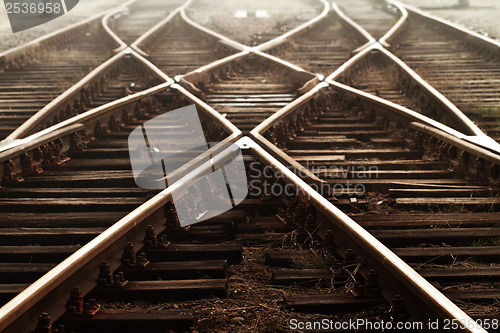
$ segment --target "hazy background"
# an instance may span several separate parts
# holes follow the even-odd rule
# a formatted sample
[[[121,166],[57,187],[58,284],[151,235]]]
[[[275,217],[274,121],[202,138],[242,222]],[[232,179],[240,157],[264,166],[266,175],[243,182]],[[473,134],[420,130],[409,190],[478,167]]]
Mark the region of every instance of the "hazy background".
[[[462,25],[478,32],[485,32],[491,37],[495,37],[500,40],[500,27],[499,23],[500,13],[500,0],[469,0],[469,7],[465,9],[431,9],[429,8],[440,6],[452,6],[457,4],[459,0],[403,0],[401,1],[416,6],[421,6],[431,13]]]
[[[24,43],[31,40],[99,13],[114,6],[128,2],[128,0],[80,0],[79,4],[67,14],[52,21],[37,27],[13,34],[11,30],[2,0],[0,6],[0,52]],[[500,0],[469,0],[471,6],[466,9],[425,9],[434,14],[446,18],[476,31],[486,33],[490,36],[500,38],[500,26],[497,21],[500,16]],[[266,0],[259,0],[243,2],[239,0],[226,1],[231,5],[224,11],[229,12],[233,9],[240,9],[241,5],[248,3],[255,5],[262,9],[267,9],[270,15],[275,15],[283,19],[287,17],[287,11],[280,8],[286,1],[285,8],[294,8],[293,13],[298,9],[302,9],[306,20],[314,11],[314,6],[311,11],[306,7],[311,3],[316,3],[312,0],[300,0],[290,1],[276,0],[272,1]],[[231,35],[239,34],[238,28],[234,27],[220,8],[222,0],[197,0],[198,4],[205,10],[194,14],[194,19],[200,22],[209,23],[215,23],[222,26]],[[452,6],[458,3],[458,0],[404,0],[404,2],[416,6],[430,7],[443,6]],[[251,27],[243,27],[247,33]],[[263,31],[261,26],[258,30]]]
[[[65,15],[45,24],[20,32],[13,34],[10,25],[3,1],[0,1],[0,52],[19,45],[46,34],[75,23],[79,21],[95,15],[105,10],[127,2],[130,0],[80,0],[76,7]]]

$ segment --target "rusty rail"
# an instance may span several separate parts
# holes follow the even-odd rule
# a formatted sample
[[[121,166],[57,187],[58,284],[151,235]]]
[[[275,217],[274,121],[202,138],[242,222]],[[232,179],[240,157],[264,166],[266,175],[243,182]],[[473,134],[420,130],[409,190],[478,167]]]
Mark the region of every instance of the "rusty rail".
[[[212,163],[206,162],[130,213],[57,266],[0,309],[0,331],[7,333],[13,332],[20,333],[29,332],[27,323],[33,324],[40,312],[48,312],[52,318],[57,318],[65,312],[64,303],[52,300],[66,298],[72,288],[77,286],[86,294],[96,285],[99,264],[103,260],[108,261],[113,271],[120,265],[119,259],[125,242],[140,243],[142,239],[142,233],[148,224],[152,224],[156,231],[162,231],[164,227],[165,213],[164,205],[171,200],[171,195],[173,191],[187,185],[194,179],[212,168]],[[322,229],[335,227],[337,236],[343,236],[343,240],[348,242],[347,246],[351,246],[355,243],[354,247],[362,253],[369,267],[376,268],[380,276],[379,282],[382,288],[382,295],[390,299],[396,292],[415,301],[407,306],[415,309],[427,309],[433,317],[454,319],[459,322],[474,323],[469,317],[392,252],[370,234],[304,182],[250,139],[246,137],[236,143],[243,149],[249,149],[253,156],[277,170],[287,183],[294,185],[299,193],[316,208],[323,221]],[[223,161],[232,156],[232,149],[227,149],[215,156],[216,160]],[[472,329],[471,325],[462,332],[487,332],[476,325]],[[346,246],[341,240],[339,246]]]
[[[23,162],[28,155],[30,160],[42,162],[36,156],[37,152],[36,149],[47,142],[47,138],[51,138],[50,142],[57,139],[57,133],[63,133],[67,129],[73,129],[64,136],[66,137],[74,133],[84,131],[86,135],[91,135],[95,128],[98,127],[105,129],[109,127],[123,116],[123,111],[127,112],[126,108],[132,104],[161,92],[168,88],[174,89],[186,98],[197,105],[202,114],[211,119],[216,121],[229,134],[226,138],[213,147],[212,151],[216,153],[220,152],[242,135],[241,131],[225,118],[212,108],[183,88],[176,84],[168,82],[135,94],[120,99],[73,117],[44,130],[22,139],[15,140],[7,144],[0,146],[0,180],[4,175],[6,170],[10,170],[12,164],[12,173],[16,175],[22,176],[23,172]],[[172,173],[172,180],[196,167],[207,157],[201,154],[198,158],[188,163],[183,170]],[[64,140],[64,144],[63,151],[67,151],[70,146],[69,140]]]
[[[180,14],[183,20],[195,28],[221,41],[227,45],[232,46],[232,47],[241,51],[247,51],[251,49],[249,47],[237,42],[230,39],[201,25],[190,19],[186,13],[186,10],[191,2],[190,0],[180,11]]]
[[[395,37],[402,29],[407,20],[408,16],[408,12],[407,12],[406,8],[399,3],[395,2],[390,2],[390,4],[396,7],[400,12],[402,14],[398,21],[383,37],[379,39],[379,43],[385,47],[389,48],[390,47],[391,47],[390,43]]]

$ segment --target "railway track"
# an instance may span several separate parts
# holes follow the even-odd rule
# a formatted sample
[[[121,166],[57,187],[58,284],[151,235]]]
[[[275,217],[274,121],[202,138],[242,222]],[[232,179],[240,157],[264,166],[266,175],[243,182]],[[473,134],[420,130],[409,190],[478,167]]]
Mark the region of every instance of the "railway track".
[[[2,125],[0,127],[0,140],[5,138],[39,110],[110,57],[115,46],[113,42],[100,26],[98,18],[86,23],[80,24],[53,37],[46,38],[39,47],[30,47],[26,51],[21,47],[0,54],[1,81],[0,94],[0,117]]]
[[[319,183],[318,187],[331,189],[323,194],[398,255],[469,314],[480,319],[498,319],[499,311],[496,301],[499,292],[495,277],[499,270],[496,260],[497,254],[489,255],[490,251],[497,251],[498,228],[496,168],[498,164],[497,156],[474,146],[463,145],[451,135],[427,125],[412,122],[411,116],[346,89],[340,86],[334,88],[323,87],[318,93],[304,96],[304,100],[275,115],[275,121],[268,121],[251,133],[289,165],[295,165],[302,174]]]
[[[440,94],[424,81],[416,76],[414,72],[401,62],[392,54],[378,44],[373,44],[352,58],[326,79],[342,83],[392,102],[420,113],[470,135],[483,135],[482,131],[458,109],[452,104],[442,99]]]
[[[257,47],[252,49],[200,25],[227,32],[214,18],[201,22],[197,13],[203,6],[202,2],[162,4],[152,1],[130,4],[103,17],[98,29],[116,54],[50,104],[11,134],[12,142],[0,152],[2,228],[0,299],[8,304],[0,309],[0,332],[51,331],[102,332],[111,330],[163,332],[167,330],[212,332],[216,330],[289,330],[292,321],[327,319],[337,323],[354,318],[405,324],[414,332],[432,330],[429,320],[453,320],[468,324],[458,331],[483,332],[468,316],[484,324],[499,321],[498,213],[498,182],[500,161],[495,153],[470,142],[487,138],[466,118],[385,48],[404,47],[406,16],[400,5],[370,7],[376,2],[356,1],[357,11],[341,3],[350,20],[335,4],[330,14],[328,4],[301,4],[301,17],[286,18],[264,34],[250,30],[240,42]],[[210,154],[218,161],[232,159],[235,147],[228,145],[248,133],[256,142],[246,137],[236,143],[243,150],[250,193],[237,207],[207,221],[186,228],[180,226],[171,196],[174,191],[188,188],[195,178],[214,168],[197,158],[178,171],[178,181],[162,192],[137,188],[130,168],[127,139],[131,131],[153,117],[194,102],[197,106],[207,141],[219,141]],[[10,57],[8,68],[19,66],[31,54],[28,47]],[[321,75],[333,72],[323,83]],[[221,201],[213,192],[210,201]],[[292,30],[307,21],[307,26]]]
[[[2,154],[3,170],[1,195],[2,221],[1,239],[2,274],[0,299],[5,303],[76,250],[94,238],[132,210],[146,201],[156,192],[139,188],[135,183],[129,160],[128,137],[131,131],[148,119],[184,105],[190,99],[176,90],[167,90],[148,97],[134,95],[125,99],[127,103],[101,108],[97,116],[80,118],[76,121],[67,120],[76,124],[70,134],[63,131],[59,136],[29,151],[19,152],[15,159],[11,151]],[[217,124],[211,124],[206,112],[200,112],[207,133],[207,140],[217,141],[223,140],[225,131]]]
[[[389,49],[452,102],[493,138],[498,141],[497,125],[498,121],[495,95],[499,86],[495,84],[497,75],[496,64],[498,60],[496,55],[498,46],[495,42],[473,33],[469,32],[446,21],[423,13],[413,8],[405,7],[409,15],[402,25],[394,34],[383,41],[388,43]],[[371,23],[362,20],[358,21],[366,30],[371,31]],[[352,16],[355,21],[358,14],[350,12],[346,6],[346,13]],[[370,8],[369,4],[362,8]],[[374,32],[376,36],[381,35]]]
[[[159,26],[153,31],[137,45],[142,50],[147,53],[155,65],[169,76],[183,75],[209,64],[217,60],[231,55],[239,51],[238,46],[224,40],[219,39],[217,35],[213,35],[197,28],[184,19],[185,15],[182,11],[163,23],[163,25]]]
[[[485,42],[481,46],[481,39],[471,38],[467,41],[463,39],[465,35],[442,22],[429,19],[410,11],[410,17],[403,34],[397,43],[398,47],[396,52],[398,56],[446,96],[493,138],[498,141],[500,137],[498,131],[498,101],[496,97],[499,89],[498,80],[498,57],[493,50],[499,46]],[[429,61],[432,57],[433,61]]]
[[[266,52],[284,60],[288,61],[305,69],[311,72],[326,75],[330,74],[351,57],[352,51],[361,46],[366,42],[365,38],[357,31],[343,21],[342,18],[332,12],[326,17],[312,26],[291,38],[282,41],[277,45],[265,49]]]
[[[264,56],[243,54],[235,59],[230,58],[215,65],[199,73],[194,73],[183,77],[182,82],[193,85],[196,93],[245,133],[247,133],[262,121],[309,89],[309,85],[317,81],[316,77],[311,73],[296,70],[285,63],[270,59]]]
[[[394,8],[388,7],[385,1],[373,0],[361,0],[351,1],[341,0],[336,2],[344,13],[361,26],[377,40],[381,38],[395,25],[399,18],[400,13]]]

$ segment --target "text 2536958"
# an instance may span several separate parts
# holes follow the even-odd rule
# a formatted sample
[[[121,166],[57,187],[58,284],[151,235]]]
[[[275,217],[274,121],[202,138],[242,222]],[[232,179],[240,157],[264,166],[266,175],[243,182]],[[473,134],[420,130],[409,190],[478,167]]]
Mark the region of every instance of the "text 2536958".
[[[38,3],[24,2],[20,2],[10,3],[5,3],[7,13],[10,14],[51,14],[53,13],[58,14],[62,12],[62,8],[61,3]]]

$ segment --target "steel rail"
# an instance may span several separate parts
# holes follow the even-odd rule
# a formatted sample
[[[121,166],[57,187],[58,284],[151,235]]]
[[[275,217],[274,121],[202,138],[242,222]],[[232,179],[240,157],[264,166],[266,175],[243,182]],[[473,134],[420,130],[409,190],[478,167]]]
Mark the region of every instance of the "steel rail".
[[[486,149],[481,147],[477,147],[476,144],[462,140],[438,128],[434,127],[418,122],[411,122],[410,127],[428,135],[432,136],[448,143],[454,146],[475,156],[490,162],[495,165],[500,166],[500,156]]]
[[[289,156],[265,138],[264,133],[268,130],[275,124],[291,116],[295,113],[306,103],[313,98],[322,90],[330,86],[335,87],[342,91],[352,94],[369,102],[387,108],[400,116],[402,116],[410,121],[420,121],[435,127],[440,128],[449,133],[460,138],[465,138],[466,135],[444,125],[417,112],[413,111],[381,98],[364,92],[337,82],[323,82],[318,85],[307,93],[287,105],[260,124],[250,132],[250,136],[259,143],[275,158],[284,164],[292,167],[309,182],[316,184],[326,183],[305,167]]]
[[[12,162],[14,168],[13,172],[17,174],[22,172],[21,158],[23,154],[29,154],[32,159],[34,154],[33,149],[42,146],[45,142],[46,137],[57,138],[57,134],[54,134],[77,125],[84,127],[80,129],[88,130],[91,133],[98,120],[108,120],[113,116],[121,117],[121,110],[120,108],[141,99],[164,90],[169,87],[172,83],[165,83],[146,90],[120,99],[101,106],[78,115],[35,133],[27,137],[6,142],[0,146],[0,177],[3,177],[5,169],[5,163]],[[67,151],[70,143],[64,142],[63,151]]]
[[[284,67],[288,68],[297,72],[303,72],[308,74],[308,76],[316,76],[320,82],[325,77],[321,74],[319,74],[313,73],[294,64],[288,61],[284,60],[280,58],[258,50],[253,50],[250,54],[255,54],[261,57],[268,59],[273,62],[282,67]]]
[[[405,63],[397,57],[392,53],[379,44],[377,47],[378,50],[388,57],[407,73],[415,80],[426,90],[437,99],[440,104],[441,104],[448,110],[470,131],[469,135],[483,136],[487,135],[473,122],[457,107],[436,89],[430,84],[422,78]]]
[[[109,12],[115,11],[117,8],[111,8],[84,20],[64,28],[62,28],[53,32],[42,36],[31,41],[0,53],[0,66],[3,62],[6,64],[15,60],[20,57],[23,57],[31,54],[41,47],[67,34],[71,34],[76,30],[80,29],[93,22],[98,20]],[[126,6],[138,0],[132,0],[120,6]]]
[[[335,81],[328,81],[329,84],[341,90],[354,94],[367,101],[387,108],[397,114],[405,117],[437,129],[460,140],[465,140],[481,148],[489,150],[500,154],[500,145],[490,137],[486,135],[482,135],[478,136],[465,134],[422,114],[390,101],[343,84]]]
[[[99,66],[75,84],[51,101],[37,112],[4,139],[3,142],[19,139],[33,131],[36,126],[40,126],[42,120],[48,117],[60,107],[69,103],[81,90],[83,88],[88,85],[103,73],[111,68],[124,58],[125,54],[126,53],[122,52],[115,55]]]
[[[408,12],[405,7],[400,4],[401,3],[393,2],[389,2],[389,3],[397,8],[401,13],[402,14],[397,23],[383,36],[379,39],[379,43],[385,47],[389,48],[391,46],[389,41],[393,39],[396,34],[399,33],[406,22],[408,17]]]
[[[36,140],[20,140],[16,141],[17,145],[15,148],[6,150],[0,152],[0,163],[3,163],[9,160],[13,160],[17,157],[24,153],[32,150],[45,144],[58,139],[62,139],[67,142],[66,137],[74,133],[84,130],[84,125],[77,123],[79,124],[74,124],[46,133],[42,135],[38,136]],[[64,145],[62,152],[66,152],[70,145]],[[3,170],[0,170],[0,179],[3,175]]]
[[[335,81],[330,81],[329,84],[337,89],[353,94],[362,99],[383,107],[387,108],[389,111],[404,117],[412,121],[417,121],[439,129],[451,135],[460,139],[464,139],[468,137],[467,135],[429,117],[393,102],[382,98]]]
[[[100,263],[104,260],[108,261],[113,271],[121,265],[120,259],[125,243],[130,242],[141,245],[144,230],[149,223],[154,226],[156,233],[165,230],[164,222],[166,218],[164,206],[172,199],[172,192],[183,188],[199,177],[211,171],[214,164],[220,164],[233,157],[235,149],[229,148],[213,156],[213,161],[205,161],[195,169],[184,175],[180,179],[158,194],[131,212],[51,270],[19,294],[0,309],[0,333],[26,333],[31,332],[30,324],[33,328],[40,313],[47,312],[53,318],[57,318],[65,312],[64,301],[68,296],[72,288],[79,287],[85,295],[97,285],[97,275]]]
[[[212,153],[217,153],[225,149],[230,143],[235,141],[241,137],[242,132],[228,120],[215,110],[179,85],[168,82],[132,95],[117,100],[101,106],[66,120],[51,127],[38,132],[25,138],[12,141],[0,148],[0,179],[5,171],[4,163],[12,163],[14,169],[14,173],[21,175],[23,154],[28,154],[33,158],[33,149],[46,143],[46,137],[56,138],[53,133],[59,133],[67,128],[77,128],[74,126],[81,126],[80,130],[86,130],[87,133],[92,133],[98,121],[104,125],[113,117],[118,120],[122,114],[122,108],[144,98],[152,96],[169,88],[175,89],[181,95],[197,105],[200,112],[211,119],[215,121],[228,133],[227,137],[212,148]],[[205,152],[186,164],[182,170],[177,170],[171,173],[170,179],[175,179],[198,166],[201,162],[205,160],[209,154]],[[68,150],[70,145],[69,138],[64,143],[64,151]],[[76,130],[66,135],[76,132]]]
[[[333,81],[336,79],[348,69],[354,65],[359,61],[361,60],[374,49],[373,45],[377,42],[374,42],[366,47],[349,59],[334,71],[333,73],[326,77],[325,81]]]
[[[219,69],[250,54],[251,53],[247,50],[234,54],[226,57],[215,61],[185,74],[175,76],[175,81],[184,86],[192,92],[198,94],[203,93],[193,85],[206,79],[208,72]]]
[[[252,50],[264,51],[273,47],[281,43],[295,35],[313,27],[317,23],[323,19],[327,17],[328,13],[330,10],[330,6],[327,0],[319,0],[323,3],[324,7],[321,13],[317,16],[295,28],[289,31],[284,34],[264,43],[254,47],[252,47]]]
[[[128,46],[109,28],[108,21],[110,17],[126,10],[129,6],[138,0],[133,0],[114,9],[108,10],[101,20],[101,23],[104,30],[119,47],[115,50],[118,54],[109,59],[83,78],[78,82],[61,94],[40,110],[8,136],[5,141],[15,140],[32,133],[43,120],[49,117],[61,107],[73,100],[82,88],[90,84],[106,71],[110,69],[126,56],[131,55],[142,63],[166,82],[172,83],[174,81],[138,52],[131,49],[127,49]],[[163,22],[168,22],[173,15],[171,15]],[[93,20],[103,15],[101,13],[93,18]],[[173,12],[180,12],[181,6]],[[76,25],[81,26],[85,21]],[[72,27],[61,30],[65,31]]]
[[[371,45],[376,42],[376,39],[369,34],[365,29],[342,12],[336,3],[332,3],[332,8],[335,12],[341,19],[360,33],[367,41],[366,43],[354,50],[353,49],[353,53],[357,53],[365,49]]]
[[[259,51],[249,52],[251,51],[243,51],[241,52],[213,62],[183,75],[179,75],[175,77],[175,80],[185,88],[194,94],[200,96],[204,93],[195,86],[195,85],[203,81],[206,81],[211,71],[220,70],[226,66],[236,61],[242,60],[246,57],[253,56],[258,57],[265,61],[270,62],[293,73],[292,76],[295,80],[302,80],[307,81],[298,89],[299,93],[304,93],[311,89],[322,80],[322,75],[317,75],[281,59]]]
[[[305,93],[311,89],[323,80],[323,75],[313,73],[293,64],[289,62],[269,54],[257,50],[251,53],[261,57],[262,58],[275,64],[279,67],[283,68],[287,70],[292,70],[295,74],[293,75],[294,79],[302,80],[306,81],[302,87],[298,89],[299,93]]]
[[[286,165],[291,166],[296,170],[302,174],[307,181],[316,184],[324,183],[324,181],[319,178],[306,168],[285,153],[280,149],[266,139],[263,134],[276,122],[283,119],[288,116],[310,100],[321,90],[329,86],[326,82],[321,82],[315,87],[285,106],[277,112],[269,117],[251,131],[249,135],[251,138],[260,144],[277,160]]]
[[[475,327],[462,328],[461,332],[486,332],[465,313],[407,264],[372,235],[330,202],[286,167],[277,161],[264,149],[250,139],[244,138],[246,146],[251,148],[251,153],[265,163],[277,169],[281,175],[291,183],[295,184],[303,190],[307,200],[311,203],[346,235],[362,249],[366,255],[365,259],[370,266],[377,266],[379,274],[383,275],[385,279],[379,279],[383,292],[384,286],[391,289],[395,286],[404,287],[404,294],[412,296],[412,302],[420,302],[426,305],[436,314],[442,318],[454,319],[458,322],[473,323]]]

